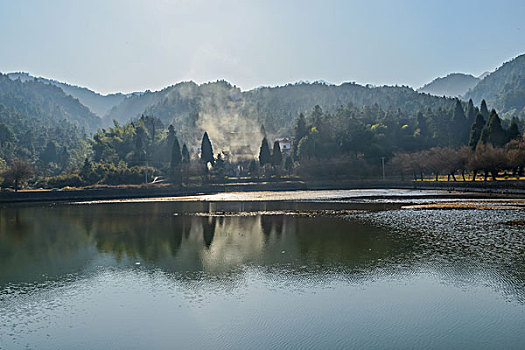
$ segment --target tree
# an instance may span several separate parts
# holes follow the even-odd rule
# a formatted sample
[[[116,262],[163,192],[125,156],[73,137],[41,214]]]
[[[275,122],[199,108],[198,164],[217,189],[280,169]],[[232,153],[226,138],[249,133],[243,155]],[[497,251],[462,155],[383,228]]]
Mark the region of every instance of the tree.
[[[481,102],[480,108],[480,112],[485,119],[487,120],[490,116],[490,114],[488,110],[487,105],[484,99]]]
[[[506,145],[505,149],[507,161],[508,166],[513,170],[514,174],[517,178],[519,180],[521,174],[523,173],[525,165],[525,141],[521,140],[513,139]]]
[[[15,191],[17,191],[21,188],[25,181],[26,181],[33,175],[33,171],[30,165],[26,162],[22,160],[16,158],[11,164],[7,170],[3,173],[4,181],[10,185],[14,185]]]
[[[190,155],[187,147],[186,144],[183,144],[182,151],[182,163],[187,164],[191,163],[190,162]]]
[[[275,141],[273,146],[272,159],[271,161],[272,165],[276,166],[277,167],[281,165],[282,163],[282,155],[279,142],[277,141]]]
[[[259,153],[259,162],[260,166],[263,166],[267,164],[271,164],[272,159],[270,151],[267,140],[266,138],[263,138],[260,148]]]
[[[259,173],[259,168],[257,164],[256,160],[252,159],[249,164],[248,171],[251,177],[258,177]]]
[[[491,144],[495,147],[502,147],[507,141],[507,136],[504,130],[501,125],[501,121],[497,114],[494,108],[491,112],[489,120],[487,124],[483,130],[481,134],[481,139],[483,143],[487,144]]]
[[[294,167],[292,158],[288,156],[285,161],[284,167],[287,172],[290,173],[292,172],[293,168]]]
[[[478,113],[474,122],[471,127],[469,142],[469,146],[474,150],[476,147],[480,139],[483,130],[485,126],[486,122],[482,114]]]
[[[143,162],[146,161],[146,141],[147,135],[145,129],[141,126],[140,126],[136,128],[135,145],[135,161],[139,162]]]
[[[520,133],[518,125],[516,121],[516,118],[513,118],[511,122],[511,124],[508,130],[507,131],[507,140],[511,141],[513,140],[517,140],[521,139],[521,133]]]
[[[179,143],[175,135],[173,142],[171,154],[171,158],[170,167],[172,171],[175,171],[180,165],[182,161],[182,157]]]
[[[218,153],[215,161],[215,165],[214,170],[218,176],[219,175],[220,177],[224,177],[225,165],[225,161],[224,161],[221,153]]]
[[[467,118],[467,122],[470,126],[473,122],[474,123],[476,116],[478,112],[476,108],[473,103],[472,99],[469,99],[467,107],[466,118]]]
[[[0,147],[4,147],[7,143],[12,142],[14,142],[16,139],[14,134],[9,126],[5,124],[0,122]]]
[[[476,175],[478,171],[483,170],[485,173],[485,179],[486,181],[491,173],[493,178],[494,182],[499,171],[505,167],[506,159],[504,150],[501,148],[495,148],[492,144],[488,143],[489,144],[480,144],[476,149],[474,153],[469,162],[469,167],[474,172],[472,181],[475,181]]]
[[[451,119],[449,125],[449,142],[450,146],[455,147],[466,144],[468,141],[468,130],[467,121],[460,101],[456,98],[456,103],[454,111]]]
[[[321,122],[323,114],[322,108],[318,105],[315,105],[313,110],[310,116],[310,118],[312,125],[318,129],[322,128],[321,127]]]
[[[296,123],[295,129],[294,140],[294,154],[298,153],[297,152],[297,147],[300,141],[303,137],[307,135],[307,132],[306,121],[303,113],[300,113]]]
[[[213,149],[209,138],[207,132],[205,132],[202,139],[201,146],[201,160],[206,164],[210,163],[213,167],[214,163],[214,158]]]
[[[40,160],[46,165],[53,162],[56,163],[57,161],[57,150],[56,143],[52,141],[49,141],[46,146],[46,147],[40,156]]]

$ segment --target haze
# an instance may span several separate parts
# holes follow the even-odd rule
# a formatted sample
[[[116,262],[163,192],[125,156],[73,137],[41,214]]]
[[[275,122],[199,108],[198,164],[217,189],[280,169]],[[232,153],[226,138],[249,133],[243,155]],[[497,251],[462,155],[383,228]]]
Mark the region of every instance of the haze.
[[[245,90],[264,85],[277,85],[303,80],[324,80],[334,83],[353,81],[363,84],[407,85],[417,88],[437,77],[453,72],[463,72],[479,75],[522,53],[525,46],[525,1],[457,1],[444,3],[440,1],[222,1],[36,1],[1,1],[0,13],[0,72],[27,71],[34,75],[47,77],[87,87],[103,93],[154,90],[185,80],[203,82],[225,79]]]

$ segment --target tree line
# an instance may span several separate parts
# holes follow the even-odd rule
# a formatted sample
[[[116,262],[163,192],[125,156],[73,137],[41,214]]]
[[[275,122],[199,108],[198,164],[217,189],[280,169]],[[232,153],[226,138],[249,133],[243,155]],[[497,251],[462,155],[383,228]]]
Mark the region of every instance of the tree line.
[[[294,174],[306,178],[359,178],[376,177],[379,173],[379,159],[385,160],[391,172],[405,178],[410,174],[419,179],[429,174],[444,174],[456,181],[456,175],[461,174],[461,179],[466,179],[465,173],[482,173],[495,179],[499,171],[506,170],[517,176],[523,172],[523,144],[519,120],[502,121],[494,109],[490,113],[484,100],[479,107],[475,107],[470,99],[466,104],[457,99],[453,109],[436,108],[412,113],[400,110],[384,110],[376,104],[359,108],[347,104],[328,114],[317,104],[308,115],[300,113],[296,120],[291,140],[293,149],[284,156],[277,140],[271,149],[263,126],[264,137],[259,148],[258,157],[244,162],[233,162],[221,152],[215,154],[208,133],[204,132],[199,149],[188,147],[185,143],[181,143],[173,125],[166,127],[159,118],[145,115],[122,125],[115,121],[112,127],[100,129],[85,143],[90,155],[79,162],[77,166],[59,175],[53,174],[33,177],[32,187],[84,186],[98,184],[139,184],[164,179],[179,186],[193,178],[220,181],[226,176],[243,174],[247,176],[277,176]],[[20,187],[20,179],[14,180],[15,174],[23,174],[26,179],[36,173],[34,168],[29,171],[18,162],[4,171],[4,186]],[[57,149],[51,142],[40,153],[40,158],[49,162],[57,160]],[[6,145],[14,138],[0,125],[0,136]]]

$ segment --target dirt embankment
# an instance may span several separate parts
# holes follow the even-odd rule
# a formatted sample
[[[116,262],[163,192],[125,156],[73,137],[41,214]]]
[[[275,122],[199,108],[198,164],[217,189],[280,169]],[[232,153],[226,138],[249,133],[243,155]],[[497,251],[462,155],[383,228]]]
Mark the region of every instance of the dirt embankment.
[[[59,190],[30,190],[15,192],[0,191],[0,203],[59,201],[77,201],[157,197],[180,196],[229,192],[310,190],[376,189],[421,189],[476,192],[504,195],[509,194],[521,196],[525,196],[525,181],[454,182],[425,182],[368,180],[358,181],[315,181],[285,180],[281,181],[253,181],[230,182],[223,184],[206,184],[197,186],[177,187],[166,185],[118,186],[107,186],[79,189],[68,188]]]

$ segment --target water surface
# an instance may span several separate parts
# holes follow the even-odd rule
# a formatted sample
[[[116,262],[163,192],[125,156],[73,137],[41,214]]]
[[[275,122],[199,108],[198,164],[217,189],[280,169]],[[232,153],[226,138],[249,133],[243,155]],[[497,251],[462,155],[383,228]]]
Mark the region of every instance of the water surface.
[[[525,342],[525,234],[522,226],[507,223],[523,219],[523,210],[403,210],[403,200],[388,201],[374,194],[318,196],[309,193],[306,198],[297,197],[290,201],[248,201],[248,194],[228,200],[209,197],[180,201],[148,201],[18,206],[3,207],[0,212],[0,349],[183,348],[256,348],[521,348]],[[394,193],[404,198],[425,195],[403,192]]]

